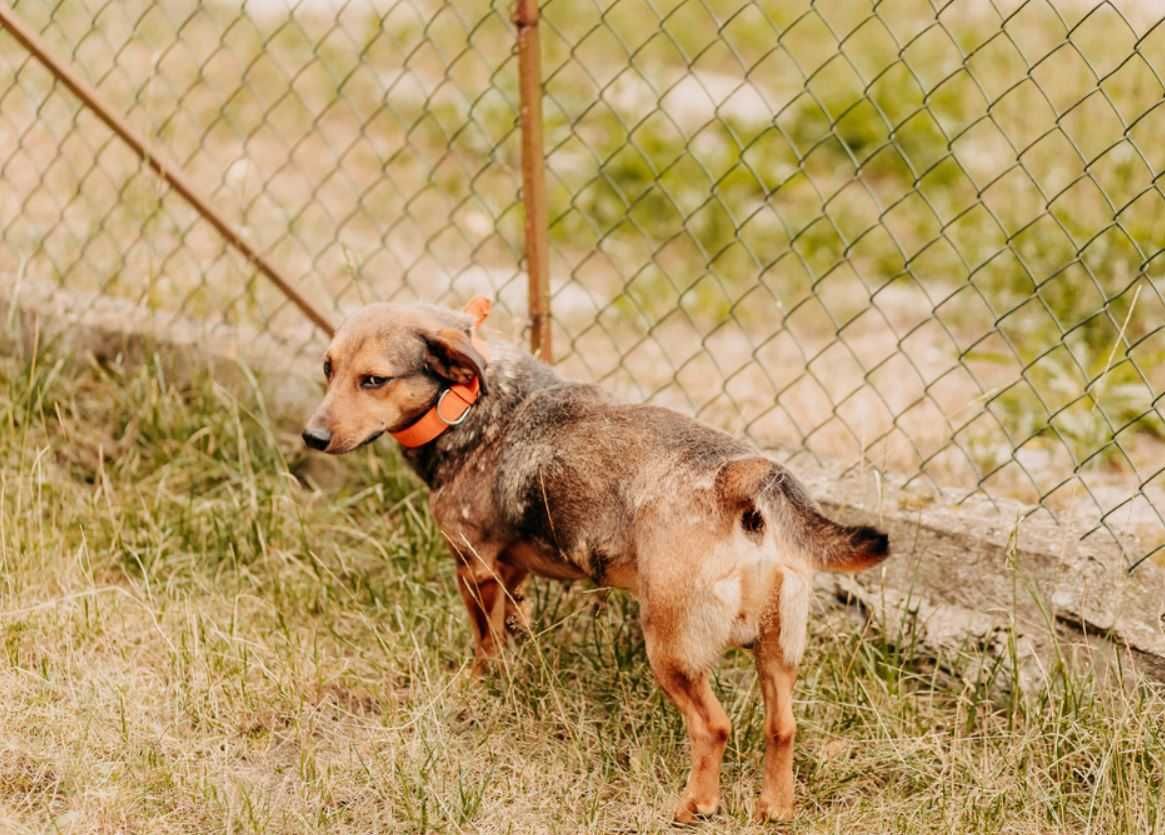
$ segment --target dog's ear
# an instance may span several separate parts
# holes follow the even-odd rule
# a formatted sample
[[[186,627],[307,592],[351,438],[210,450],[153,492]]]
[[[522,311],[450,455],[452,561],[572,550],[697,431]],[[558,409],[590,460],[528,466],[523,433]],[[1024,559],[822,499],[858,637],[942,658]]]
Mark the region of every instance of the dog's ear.
[[[475,376],[479,379],[482,392],[485,393],[485,359],[473,344],[468,334],[453,328],[445,328],[422,334],[426,347],[426,367],[432,372],[443,379],[456,384],[469,384]]]

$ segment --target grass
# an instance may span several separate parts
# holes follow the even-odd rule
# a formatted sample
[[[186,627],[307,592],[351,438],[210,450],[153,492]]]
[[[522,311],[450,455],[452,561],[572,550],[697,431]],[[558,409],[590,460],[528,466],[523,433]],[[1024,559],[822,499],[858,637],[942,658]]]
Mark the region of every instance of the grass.
[[[1165,243],[1159,184],[1165,30],[1122,4],[1001,3],[1006,22],[980,3],[866,2],[551,0],[543,4],[549,197],[556,290],[585,289],[595,307],[556,300],[557,346],[569,373],[690,410],[765,443],[1035,502],[1093,521],[1139,495],[1127,526],[1148,548],[1161,542],[1165,306],[1156,272]],[[657,829],[684,772],[683,733],[647,678],[630,603],[547,586],[538,597],[541,637],[516,651],[505,674],[481,689],[466,682],[467,633],[422,495],[386,450],[336,464],[303,458],[291,424],[263,411],[265,383],[224,383],[164,361],[70,358],[51,350],[4,358],[0,432],[0,623],[6,655],[0,797],[12,828],[191,830],[634,831]],[[333,14],[305,2],[293,14],[218,2],[21,2],[16,9],[170,155],[312,298],[339,307],[390,296],[464,300],[477,265],[514,288],[521,242],[512,25],[498,3],[397,4]],[[841,619],[818,626],[799,704],[802,828],[814,830],[1161,831],[1160,692],[1108,692],[1065,672],[1047,692],[999,705],[977,684],[953,686],[903,640]],[[15,47],[0,50],[0,273],[130,299],[154,309],[291,333],[302,320],[40,70]],[[747,817],[759,761],[757,697],[745,656],[726,664],[720,683],[736,725],[726,778],[728,815],[707,828],[733,828]],[[664,94],[687,75],[708,83],[748,79],[768,105],[687,110],[699,85]]]
[[[468,677],[469,640],[451,570],[421,490],[386,445],[337,461],[304,454],[294,416],[269,413],[269,386],[243,369],[211,369],[138,350],[91,355],[27,337],[0,350],[0,705],[0,828],[7,832],[668,832],[667,810],[686,773],[686,746],[679,720],[651,682],[631,600],[548,583],[535,585],[535,635],[509,652],[505,667],[480,685]],[[1111,690],[1063,665],[1044,690],[1021,694],[985,677],[964,680],[918,652],[908,638],[824,608],[817,617],[797,694],[799,815],[793,831],[1165,832],[1165,692],[1150,683]],[[726,810],[701,831],[748,831],[761,753],[761,706],[749,659],[742,653],[725,660],[716,683],[734,723],[724,781]]]

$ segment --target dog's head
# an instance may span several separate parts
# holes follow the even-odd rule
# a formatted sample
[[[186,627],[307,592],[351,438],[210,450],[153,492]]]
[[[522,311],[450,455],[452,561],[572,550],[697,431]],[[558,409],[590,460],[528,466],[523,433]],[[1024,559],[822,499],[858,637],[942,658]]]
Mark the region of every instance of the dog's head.
[[[363,308],[345,322],[336,333],[323,359],[323,371],[326,383],[324,398],[307,424],[302,437],[310,448],[341,455],[372,441],[384,433],[398,431],[410,425],[435,404],[442,391],[455,383],[467,384],[476,376],[484,384],[485,360],[470,340],[473,321],[468,315],[427,305],[376,304]]]

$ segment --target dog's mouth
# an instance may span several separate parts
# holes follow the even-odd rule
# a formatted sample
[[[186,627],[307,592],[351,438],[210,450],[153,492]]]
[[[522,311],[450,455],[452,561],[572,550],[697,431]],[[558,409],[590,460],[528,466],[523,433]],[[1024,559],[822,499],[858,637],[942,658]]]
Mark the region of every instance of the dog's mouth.
[[[374,432],[358,444],[354,449],[359,449],[376,441],[384,434],[385,430],[381,429]]]

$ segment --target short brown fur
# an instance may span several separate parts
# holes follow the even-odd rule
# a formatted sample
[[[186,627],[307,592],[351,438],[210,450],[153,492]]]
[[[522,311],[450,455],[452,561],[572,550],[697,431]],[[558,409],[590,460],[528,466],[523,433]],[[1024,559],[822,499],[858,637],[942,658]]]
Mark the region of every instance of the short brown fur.
[[[730,724],[708,681],[717,658],[730,646],[753,647],[765,703],[766,755],[757,817],[786,820],[793,814],[793,685],[803,649],[813,571],[858,571],[888,556],[888,537],[872,528],[840,526],[821,515],[794,476],[747,444],[667,409],[615,402],[596,387],[565,382],[549,368],[510,344],[491,340],[483,353],[471,342],[469,316],[433,306],[381,304],[362,309],[339,329],[326,355],[327,390],[304,435],[335,455],[407,426],[433,405],[445,387],[481,375],[483,395],[464,421],[421,448],[404,450],[404,457],[430,488],[431,509],[458,562],[458,587],[469,614],[475,642],[475,668],[480,670],[501,651],[508,630],[526,626],[522,589],[529,573],[567,580],[584,578],[630,591],[638,597],[650,666],[659,684],[684,717],[691,745],[692,769],[674,812],[680,822],[713,813],[719,804],[719,775]]]

